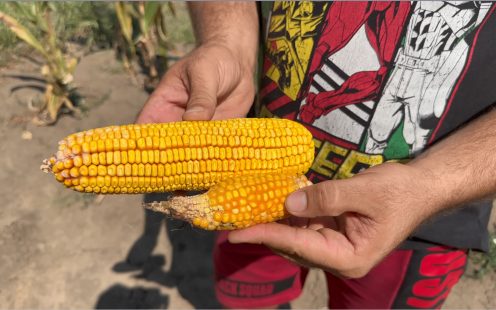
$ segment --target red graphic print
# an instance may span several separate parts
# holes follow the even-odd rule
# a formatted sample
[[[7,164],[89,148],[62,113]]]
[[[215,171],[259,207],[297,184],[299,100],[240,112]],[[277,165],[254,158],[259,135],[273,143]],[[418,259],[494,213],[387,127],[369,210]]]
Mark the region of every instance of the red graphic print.
[[[317,44],[309,70],[311,75],[320,68],[323,59],[328,57],[345,46],[358,30],[365,24],[367,36],[370,44],[377,54],[380,65],[379,70],[358,72],[350,76],[338,89],[317,94],[300,94],[300,98],[307,96],[307,104],[302,107],[300,117],[304,122],[311,123],[317,118],[345,105],[354,104],[377,98],[389,65],[393,59],[402,30],[410,9],[410,2],[335,2],[329,9],[327,15],[327,23],[322,30],[322,34]],[[308,92],[309,86],[303,91]]]
[[[464,267],[466,263],[467,257],[466,253],[460,250],[456,251],[448,251],[439,247],[428,248],[431,253],[427,255],[422,259],[419,270],[419,275],[425,278],[417,281],[413,286],[412,290],[413,296],[407,298],[407,305],[418,308],[430,308],[439,307],[441,303],[448,295],[452,287],[458,282],[464,271]]]

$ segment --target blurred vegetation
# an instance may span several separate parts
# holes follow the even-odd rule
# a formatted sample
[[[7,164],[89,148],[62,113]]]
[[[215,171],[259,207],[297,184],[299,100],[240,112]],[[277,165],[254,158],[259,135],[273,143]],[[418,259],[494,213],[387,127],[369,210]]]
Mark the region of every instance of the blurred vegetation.
[[[175,5],[171,2],[150,2],[141,1],[137,2],[115,2],[115,9],[119,24],[119,30],[118,51],[123,61],[125,68],[135,77],[135,72],[132,64],[139,61],[147,77],[144,83],[145,89],[150,90],[154,89],[158,83],[160,77],[167,68],[167,57],[168,51],[171,47],[171,43],[168,34],[168,28],[165,21],[165,14],[168,12],[175,16]]]
[[[65,19],[64,10],[59,11],[60,7],[53,3],[43,2],[34,2],[29,4],[14,2],[10,2],[6,4],[11,14],[0,10],[0,21],[19,39],[28,45],[41,59],[41,73],[45,81],[44,95],[38,104],[31,104],[39,113],[35,119],[35,123],[42,125],[52,124],[56,121],[60,111],[64,108],[73,113],[79,113],[72,98],[74,91],[72,84],[74,71],[78,62],[77,58],[73,57],[68,53],[62,40]],[[83,32],[87,23],[81,21],[79,27]]]
[[[473,271],[472,275],[477,278],[480,278],[488,274],[496,272],[496,232],[490,233],[490,244],[488,253],[484,253],[472,252],[471,258],[471,262],[473,266]]]
[[[35,40],[42,42],[42,47],[51,50],[52,60],[57,58],[58,67],[65,77],[64,82],[71,80],[74,60],[83,55],[101,49],[115,48],[117,57],[123,61],[123,65],[131,70],[137,66],[145,75],[145,82],[143,86],[149,90],[156,85],[160,76],[166,68],[169,54],[177,55],[180,50],[195,43],[185,3],[173,2],[78,2],[50,1],[48,2],[0,2],[0,12],[9,17]],[[19,57],[29,58],[44,67],[43,72],[48,84],[50,79],[45,73],[52,73],[52,83],[56,70],[48,70],[46,65],[50,62],[40,49],[21,36],[6,25],[5,20],[0,25],[0,66],[6,66]],[[119,18],[119,8],[123,8],[131,22],[127,24],[128,29],[123,31],[122,18]],[[55,121],[52,108],[46,123]],[[55,105],[57,111],[65,105],[58,101]],[[47,41],[53,43],[51,47],[45,46]],[[49,31],[42,25],[49,23]],[[60,59],[64,59],[68,62],[63,64]],[[68,87],[67,91],[71,93],[72,89]],[[70,103],[67,107],[72,110]]]
[[[61,42],[70,42],[77,43],[86,47],[108,48],[111,47],[115,31],[115,14],[112,7],[108,3],[100,2],[57,2],[49,2],[55,12],[56,16],[55,30]],[[30,22],[30,17],[22,11],[29,11],[34,3],[26,2],[0,2],[0,11],[4,12],[19,21],[20,24],[26,26],[38,39],[42,34],[40,28]],[[2,51],[0,54],[0,65],[5,63],[6,57],[10,57],[8,51],[12,51],[19,46],[20,40],[5,25],[0,24],[0,48]]]
[[[59,17],[60,24],[64,28],[59,32],[61,41],[77,43],[89,48],[89,51],[108,48],[115,47],[116,43],[119,24],[117,18],[114,6],[115,2],[106,2],[100,1],[92,2],[51,1],[57,7],[57,11],[64,15]],[[194,44],[194,37],[185,3],[178,2],[174,2],[175,14],[172,11],[164,10],[164,19],[167,26],[169,42],[173,45],[189,45]],[[4,25],[0,24],[0,66],[5,65],[5,58],[11,56],[7,53],[19,47],[20,40]],[[22,25],[26,21],[23,17],[18,15],[15,10],[10,7],[9,2],[0,2],[0,10],[16,18]],[[22,6],[29,6],[31,2],[18,2]],[[31,29],[36,36],[36,29]]]

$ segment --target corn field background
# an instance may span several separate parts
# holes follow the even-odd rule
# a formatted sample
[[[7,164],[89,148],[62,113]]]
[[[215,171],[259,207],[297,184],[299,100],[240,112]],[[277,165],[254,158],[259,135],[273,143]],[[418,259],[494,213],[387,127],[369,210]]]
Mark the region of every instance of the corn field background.
[[[33,118],[33,122],[39,125],[53,125],[61,114],[67,113],[77,117],[83,112],[79,106],[84,98],[80,97],[73,82],[74,70],[82,56],[100,49],[111,48],[115,50],[116,56],[136,84],[141,84],[145,90],[152,92],[168,66],[169,52],[182,44],[192,44],[193,40],[184,9],[177,12],[175,3],[169,2],[63,2],[6,2],[0,4],[0,48],[7,52],[0,58],[0,64],[5,64],[12,60],[13,54],[39,63],[44,86],[44,94],[30,100],[29,107],[33,110],[37,110],[38,114]],[[143,81],[138,80],[138,73],[143,73]]]
[[[220,308],[214,296],[211,257],[214,234],[193,229],[180,222],[165,219],[141,208],[141,201],[160,197],[132,195],[101,196],[85,195],[66,190],[49,176],[39,171],[40,162],[50,155],[60,139],[75,131],[115,124],[132,123],[163,71],[194,47],[194,39],[186,5],[180,2],[164,3],[159,17],[155,6],[143,3],[89,2],[58,2],[32,9],[34,3],[26,2],[15,4],[0,1],[0,12],[11,17],[46,48],[48,40],[53,40],[56,57],[46,55],[14,33],[0,16],[0,195],[0,308],[24,309],[31,308]],[[448,299],[445,308],[496,308],[496,238],[491,255],[472,254],[472,263],[467,274]],[[294,308],[326,308],[326,288],[323,273],[312,269],[307,280],[303,294],[290,305]],[[49,85],[58,85],[54,73],[45,66],[53,58],[64,70],[68,87],[52,94],[69,97],[78,113],[59,103],[51,104],[58,109],[51,119],[42,113]],[[143,34],[152,24],[144,21],[145,16],[154,16],[153,20],[163,23],[162,33]],[[44,29],[33,20],[41,17],[52,26]],[[144,57],[150,58],[151,54],[159,64],[154,70]],[[161,45],[159,49],[149,49],[158,37]],[[77,60],[72,69],[70,59]],[[123,34],[122,25],[129,27]]]

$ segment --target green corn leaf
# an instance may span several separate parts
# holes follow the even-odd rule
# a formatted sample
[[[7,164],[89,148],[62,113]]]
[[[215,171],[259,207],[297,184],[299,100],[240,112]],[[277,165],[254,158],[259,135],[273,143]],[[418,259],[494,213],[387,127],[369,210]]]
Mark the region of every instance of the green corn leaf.
[[[47,24],[46,15],[51,13],[53,10],[52,11],[52,6],[50,5],[46,2],[35,2],[31,4],[30,4],[33,8],[33,12],[35,12],[34,17],[35,15],[35,26],[44,32],[48,32],[49,30],[50,25]]]
[[[83,28],[92,28],[96,29],[98,27],[98,23],[96,21],[88,20],[84,20],[78,23],[78,27]]]
[[[0,11],[0,22],[2,22],[13,32],[22,40],[31,46],[39,52],[44,56],[47,57],[47,53],[44,48],[40,41],[38,41],[32,33],[26,28],[20,24],[17,20],[10,16]]]
[[[58,11],[58,9],[57,4],[62,5],[63,7],[64,3],[65,2],[55,3],[57,2],[51,2],[53,1],[48,2],[45,1],[41,3],[43,4],[52,11]],[[42,8],[43,10],[43,7]]]
[[[11,10],[18,16],[20,16],[25,19],[29,20],[29,22],[34,23],[36,22],[36,15],[33,14],[32,9],[33,4],[29,4],[16,2],[9,2],[8,4]]]
[[[143,22],[144,26],[143,32],[148,32],[152,26],[155,20],[155,18],[160,9],[162,4],[159,2],[145,2],[144,5],[144,17]]]

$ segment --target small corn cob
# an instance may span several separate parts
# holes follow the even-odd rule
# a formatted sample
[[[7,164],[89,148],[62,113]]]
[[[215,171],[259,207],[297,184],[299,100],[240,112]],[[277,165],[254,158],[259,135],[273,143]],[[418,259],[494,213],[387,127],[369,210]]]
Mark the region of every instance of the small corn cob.
[[[154,124],[114,126],[86,131],[70,135],[61,141],[56,155],[45,161],[42,170],[53,173],[56,179],[67,187],[81,192],[108,193],[139,193],[164,192],[178,190],[206,190],[221,180],[240,175],[261,174],[273,172],[288,175],[301,175],[308,170],[313,160],[314,150],[311,134],[299,123],[283,119],[270,119],[237,119],[217,121],[189,121],[159,124]]]
[[[164,213],[172,217],[186,221],[197,227],[208,230],[230,230],[244,228],[257,224],[271,222],[282,219],[288,215],[284,207],[285,198],[290,193],[298,189],[311,184],[304,175],[298,176],[294,175],[270,174],[252,175],[224,180],[211,187],[207,193],[194,196],[177,196],[167,201],[147,203],[143,204],[147,208]]]

